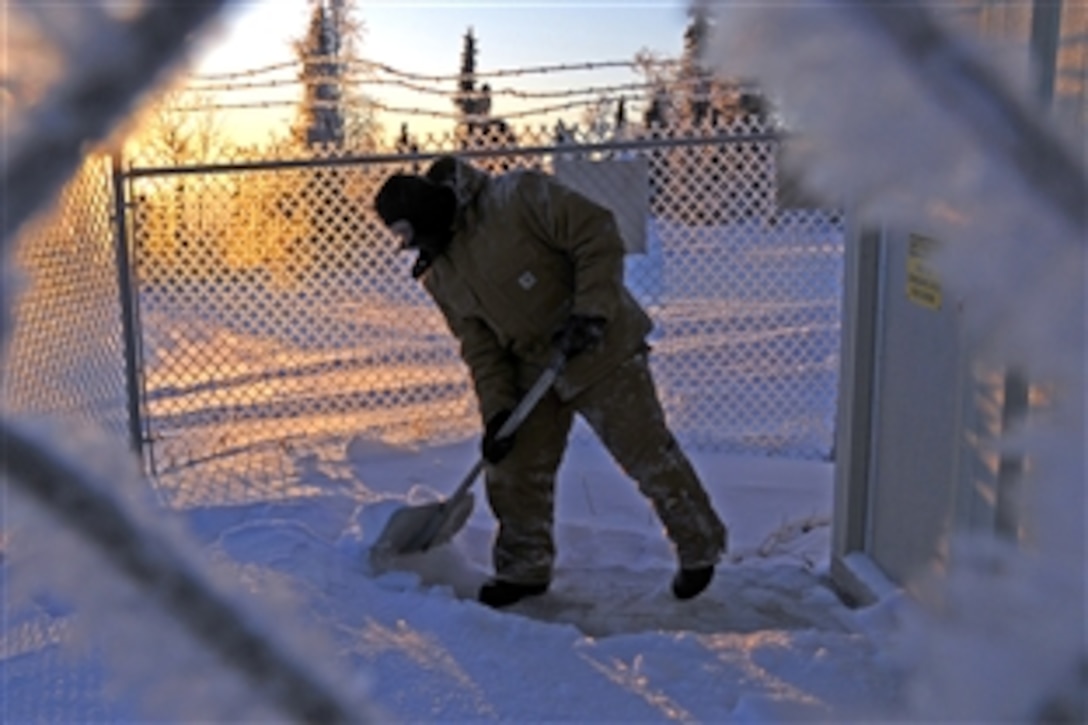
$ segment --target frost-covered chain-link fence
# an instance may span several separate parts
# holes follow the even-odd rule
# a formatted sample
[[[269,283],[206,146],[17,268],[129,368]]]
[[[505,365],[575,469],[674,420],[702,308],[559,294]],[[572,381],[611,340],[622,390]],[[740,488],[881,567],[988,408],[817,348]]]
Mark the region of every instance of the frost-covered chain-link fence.
[[[701,449],[804,458],[829,456],[836,391],[843,233],[841,214],[831,209],[803,208],[780,193],[776,159],[781,140],[754,115],[729,126],[658,130],[620,139],[568,138],[558,145],[552,135],[506,129],[470,144],[451,135],[405,154],[348,156],[337,150],[316,150],[311,158],[226,160],[190,168],[163,166],[154,157],[131,158],[128,179],[146,367],[147,427],[155,472],[181,505],[193,489],[179,484],[192,472],[203,484],[219,479],[241,497],[266,496],[289,481],[299,446],[342,445],[347,437],[363,435],[391,442],[436,442],[475,435],[479,425],[465,367],[438,311],[410,274],[411,255],[397,253],[395,243],[371,208],[376,188],[393,171],[422,170],[437,153],[457,152],[491,173],[530,167],[550,173],[613,209],[628,246],[626,282],[655,318],[653,365],[672,426],[687,445]]]
[[[13,269],[8,270],[21,292],[9,313],[11,330],[3,359],[0,398],[4,417],[15,418],[46,416],[79,421],[116,436],[119,448],[129,445],[121,306],[112,220],[113,208],[109,159],[99,156],[88,159],[51,212],[36,221],[20,239],[10,259]],[[102,673],[73,656],[63,645],[72,639],[70,612],[51,608],[47,597],[28,604],[6,587],[8,576],[0,576],[0,605],[3,609],[0,634],[0,721],[54,722],[77,710],[94,718],[108,718],[112,711],[97,699],[104,685]],[[16,520],[5,514],[0,523],[0,563],[6,563],[3,550],[18,544]],[[49,683],[44,692],[35,683]],[[15,455],[6,448],[0,455]]]
[[[56,415],[83,419],[115,433],[124,442],[129,434],[119,269],[113,222],[114,205],[109,157],[98,156],[88,159],[77,177],[68,185],[55,208],[22,237],[13,257],[15,283],[24,291],[12,312],[12,330],[3,363],[0,401],[6,414]]]

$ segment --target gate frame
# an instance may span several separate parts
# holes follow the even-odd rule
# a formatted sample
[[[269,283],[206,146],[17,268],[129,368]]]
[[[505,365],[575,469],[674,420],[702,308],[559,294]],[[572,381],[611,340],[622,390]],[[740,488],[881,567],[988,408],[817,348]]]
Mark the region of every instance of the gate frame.
[[[114,239],[121,312],[122,334],[124,349],[124,375],[126,383],[129,443],[132,450],[143,463],[145,470],[149,470],[146,419],[144,408],[146,399],[143,370],[143,350],[141,342],[137,284],[135,278],[134,256],[132,247],[133,241],[129,216],[131,210],[129,178],[124,171],[122,153],[118,148],[110,153],[113,202]]]
[[[468,159],[521,158],[538,159],[545,163],[557,158],[586,158],[594,155],[630,151],[652,152],[688,148],[714,148],[767,143],[778,149],[794,135],[778,128],[738,132],[727,129],[694,127],[674,137],[663,138],[652,134],[645,137],[589,142],[582,141],[472,148],[439,148],[406,152],[331,154],[314,153],[269,159],[244,159],[168,166],[138,165],[138,160],[131,160],[126,164],[120,153],[114,157],[114,181],[118,244],[118,254],[124,257],[123,287],[125,296],[126,362],[130,401],[131,437],[149,475],[157,477],[154,426],[149,408],[142,324],[140,318],[140,287],[136,244],[139,222],[134,212],[135,183],[141,179],[165,179],[175,177],[332,168],[396,165],[416,165],[445,156]],[[776,183],[770,187],[767,214],[773,218],[781,200],[781,186]],[[832,430],[829,455],[834,456],[837,432]],[[817,208],[836,209],[845,216],[846,209],[818,204]]]

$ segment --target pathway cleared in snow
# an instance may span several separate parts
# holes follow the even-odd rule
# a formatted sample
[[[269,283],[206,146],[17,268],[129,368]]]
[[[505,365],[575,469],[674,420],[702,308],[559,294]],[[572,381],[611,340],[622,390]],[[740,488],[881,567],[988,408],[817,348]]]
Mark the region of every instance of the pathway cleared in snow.
[[[509,612],[539,620],[571,624],[588,636],[598,637],[643,632],[751,633],[760,631],[814,629],[829,631],[846,631],[837,613],[837,605],[830,590],[825,598],[815,596],[823,585],[814,574],[792,565],[723,565],[709,589],[697,599],[684,602],[676,600],[669,590],[670,570],[591,569],[558,571],[550,591],[543,596],[526,600],[510,608]]]

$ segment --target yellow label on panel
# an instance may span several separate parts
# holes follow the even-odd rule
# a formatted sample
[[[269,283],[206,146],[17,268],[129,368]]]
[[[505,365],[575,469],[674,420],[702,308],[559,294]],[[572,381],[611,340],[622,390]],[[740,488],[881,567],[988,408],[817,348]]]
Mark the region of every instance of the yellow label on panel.
[[[931,262],[932,256],[940,243],[932,239],[911,234],[908,241],[906,296],[913,302],[930,310],[940,310],[942,305],[942,291],[939,277]]]

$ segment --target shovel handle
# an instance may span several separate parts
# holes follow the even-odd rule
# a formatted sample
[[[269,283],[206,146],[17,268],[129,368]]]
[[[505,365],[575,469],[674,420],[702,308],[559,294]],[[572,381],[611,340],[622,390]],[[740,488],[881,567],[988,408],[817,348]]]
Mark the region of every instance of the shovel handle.
[[[556,351],[549,363],[500,428],[497,434],[498,438],[507,437],[516,431],[555,382],[566,363],[566,357],[561,351]],[[450,504],[456,503],[466,494],[484,467],[486,461],[481,457],[461,482],[450,498]]]
[[[557,351],[550,362],[501,427],[497,433],[496,438],[507,437],[516,431],[536,406],[558,377],[566,361],[565,355]]]
[[[459,504],[469,493],[471,487],[485,466],[485,459],[480,457],[436,515],[429,520],[423,530],[419,531],[403,549],[410,551],[427,551],[433,545],[435,536],[446,524],[448,520],[458,508]],[[565,364],[567,358],[558,350],[530,389],[520,401],[499,431],[499,438],[513,434],[554,383]]]

